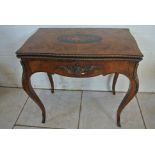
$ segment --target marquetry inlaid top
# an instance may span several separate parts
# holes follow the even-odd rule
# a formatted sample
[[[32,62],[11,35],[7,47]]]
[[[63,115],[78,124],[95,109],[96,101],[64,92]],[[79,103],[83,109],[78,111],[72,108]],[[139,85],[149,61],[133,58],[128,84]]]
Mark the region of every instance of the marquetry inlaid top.
[[[38,56],[53,57],[73,57],[106,58],[131,58],[141,59],[143,56],[139,49],[135,40],[131,34],[128,29],[103,28],[41,28],[28,39],[25,43],[17,52],[17,56],[20,57],[34,57]]]

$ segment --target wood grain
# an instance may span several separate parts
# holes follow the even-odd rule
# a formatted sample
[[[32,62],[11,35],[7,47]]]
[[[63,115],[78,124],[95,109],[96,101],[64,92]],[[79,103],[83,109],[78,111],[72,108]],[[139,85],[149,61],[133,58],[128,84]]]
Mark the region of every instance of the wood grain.
[[[44,123],[46,119],[46,113],[44,105],[35,92],[32,87],[30,79],[32,75],[38,72],[46,72],[50,81],[51,85],[51,92],[54,93],[54,82],[52,76],[54,74],[71,77],[81,78],[92,77],[96,76],[101,75],[115,74],[112,87],[113,94],[115,94],[115,87],[119,73],[125,76],[129,79],[130,85],[128,91],[117,110],[117,126],[121,126],[120,116],[122,111],[125,107],[131,101],[138,91],[139,85],[137,71],[138,65],[143,56],[138,47],[136,42],[130,33],[128,29],[62,29],[52,29],[40,29],[26,41],[26,42],[17,52],[17,57],[21,58],[21,63],[23,67],[23,73],[22,80],[23,88],[26,92],[34,101],[40,108],[42,112],[42,122]],[[67,34],[67,39],[73,39],[68,41],[63,42],[66,37]],[[58,38],[64,34],[63,38]]]
[[[143,56],[139,49],[135,40],[131,34],[128,29],[118,29],[88,28],[75,28],[71,29],[67,28],[61,29],[63,28],[43,28],[41,29],[40,29],[26,41],[26,43],[17,51],[17,55],[18,57],[25,56],[46,56],[50,57],[54,56],[79,57],[87,57],[91,58],[96,57],[102,58],[109,57],[114,57],[133,58],[137,58],[141,59]],[[69,34],[68,35],[84,34],[95,35],[102,38],[101,40],[94,43],[66,43],[59,41],[58,37]]]

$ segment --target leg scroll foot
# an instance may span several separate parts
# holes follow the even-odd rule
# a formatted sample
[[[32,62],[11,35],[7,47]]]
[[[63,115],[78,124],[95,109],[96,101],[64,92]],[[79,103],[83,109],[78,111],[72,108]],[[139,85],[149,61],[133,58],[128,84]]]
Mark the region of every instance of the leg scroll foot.
[[[120,115],[117,115],[117,126],[120,127],[121,127],[120,120]]]
[[[46,113],[42,113],[42,123],[45,123],[46,121]]]

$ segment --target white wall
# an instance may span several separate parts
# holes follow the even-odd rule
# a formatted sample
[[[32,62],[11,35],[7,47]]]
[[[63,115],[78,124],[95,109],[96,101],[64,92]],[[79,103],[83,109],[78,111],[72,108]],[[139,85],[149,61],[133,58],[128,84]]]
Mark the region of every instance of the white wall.
[[[17,59],[15,53],[18,48],[24,43],[24,41],[40,27],[59,27],[57,26],[0,26],[0,86],[4,86],[21,87],[21,80],[22,70],[19,59]],[[139,92],[155,92],[155,26],[90,26],[93,27],[123,27],[130,28],[131,32],[135,38],[141,50],[144,55],[144,60],[140,62],[138,71],[140,83]],[[87,90],[103,90],[107,91],[111,90],[111,86],[112,76],[100,76],[86,79],[70,78],[54,75],[55,87],[57,89],[69,89],[82,90],[80,89]],[[49,82],[45,73],[38,73],[32,76],[32,82],[34,87],[41,88],[50,88]],[[126,91],[128,88],[128,80],[124,76],[120,76],[117,84],[116,89],[120,91]],[[58,26],[61,27],[76,27],[74,26]],[[78,27],[91,27],[89,26],[75,26]]]

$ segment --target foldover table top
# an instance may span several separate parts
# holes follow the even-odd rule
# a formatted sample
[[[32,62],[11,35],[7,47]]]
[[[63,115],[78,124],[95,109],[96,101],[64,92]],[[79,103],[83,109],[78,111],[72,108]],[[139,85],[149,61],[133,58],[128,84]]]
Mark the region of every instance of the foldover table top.
[[[45,123],[46,117],[46,110],[44,105],[35,92],[32,87],[31,82],[31,76],[35,73],[39,72],[43,72],[47,73],[51,86],[51,92],[54,93],[54,81],[52,75],[56,74],[69,77],[84,78],[92,77],[102,75],[114,74],[112,86],[112,91],[115,96],[115,87],[119,74],[126,76],[129,80],[129,87],[128,91],[119,106],[116,114],[117,120],[117,126],[121,126],[120,119],[120,114],[127,104],[131,101],[138,91],[139,85],[137,70],[139,63],[143,56],[139,49],[137,44],[134,38],[128,29],[104,28],[41,28],[36,31],[25,43],[17,52],[17,57],[21,58],[21,64],[23,68],[22,81],[23,88],[29,96],[40,108],[42,112],[42,122]]]
[[[71,57],[81,58],[85,57],[86,58],[101,58],[105,59],[110,58],[135,59],[141,60],[143,56],[139,49],[135,40],[128,29],[110,28],[40,28],[31,36],[17,52],[17,56],[20,57],[36,57],[40,56],[45,57],[60,57],[73,58]]]

